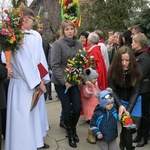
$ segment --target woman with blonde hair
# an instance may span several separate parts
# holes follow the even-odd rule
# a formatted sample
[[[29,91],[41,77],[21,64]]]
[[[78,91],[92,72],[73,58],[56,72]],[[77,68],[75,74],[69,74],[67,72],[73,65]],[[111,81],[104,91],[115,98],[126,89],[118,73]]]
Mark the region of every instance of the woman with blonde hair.
[[[54,83],[55,89],[60,99],[62,106],[64,117],[64,121],[65,123],[68,136],[69,145],[72,147],[77,147],[76,143],[80,141],[76,133],[76,127],[80,114],[81,109],[80,94],[79,88],[77,84],[73,85],[65,80],[65,74],[64,70],[66,69],[67,65],[68,59],[73,59],[78,52],[79,49],[82,49],[82,43],[77,40],[76,35],[77,31],[75,26],[70,20],[66,20],[61,23],[60,32],[60,36],[64,38],[62,38],[54,42],[51,51],[51,67],[53,72],[51,80]],[[64,93],[64,92],[66,88],[68,89],[67,93]]]

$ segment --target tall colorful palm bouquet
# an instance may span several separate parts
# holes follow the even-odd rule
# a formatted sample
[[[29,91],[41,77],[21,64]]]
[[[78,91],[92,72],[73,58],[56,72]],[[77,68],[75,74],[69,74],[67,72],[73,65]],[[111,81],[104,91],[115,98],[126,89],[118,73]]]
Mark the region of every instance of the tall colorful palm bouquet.
[[[38,13],[36,17],[35,22],[33,28],[35,30],[39,29],[38,28],[38,24],[40,21],[41,16],[40,18],[42,11],[43,13],[43,6],[40,6]]]
[[[73,85],[78,83],[79,85],[84,74],[83,70],[85,69],[88,63],[88,60],[86,51],[79,49],[78,53],[75,56],[72,60],[70,59],[68,59],[68,61],[67,68],[64,70],[66,75],[65,76],[67,82]],[[67,88],[65,92],[66,94],[67,90]]]
[[[18,3],[13,2],[13,8],[11,10],[5,9],[4,8],[4,13],[6,13],[6,17],[2,23],[0,25],[0,45],[3,51],[5,52],[6,56],[6,65],[9,69],[10,57],[11,53],[13,53],[17,52],[17,49],[20,44],[23,44],[24,30],[23,18],[23,14],[21,10],[24,6],[24,4],[22,3],[16,2]]]
[[[61,5],[61,14],[62,20],[71,20],[76,26],[80,26],[81,22],[80,7],[79,0],[58,0]]]

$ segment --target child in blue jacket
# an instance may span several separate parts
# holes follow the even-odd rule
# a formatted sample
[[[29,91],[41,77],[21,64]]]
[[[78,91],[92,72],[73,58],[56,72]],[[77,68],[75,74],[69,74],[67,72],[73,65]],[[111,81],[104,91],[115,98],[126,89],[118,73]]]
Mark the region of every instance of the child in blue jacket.
[[[114,98],[112,94],[112,92],[110,88],[107,88],[107,89],[100,92],[99,101],[100,104],[95,108],[94,113],[90,122],[90,128],[95,136],[97,140],[97,142],[96,142],[98,146],[99,150],[118,150],[118,145],[117,147],[116,139],[118,136],[118,131],[117,126],[118,116],[116,108],[114,106]]]

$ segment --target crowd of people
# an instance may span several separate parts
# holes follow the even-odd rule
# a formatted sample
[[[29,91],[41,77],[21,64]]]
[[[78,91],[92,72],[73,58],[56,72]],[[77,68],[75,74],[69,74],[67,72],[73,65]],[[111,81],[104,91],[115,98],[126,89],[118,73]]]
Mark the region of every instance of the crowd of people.
[[[45,103],[46,99],[52,100],[51,86],[52,82],[61,103],[62,109],[60,116],[60,126],[66,129],[69,146],[75,148],[80,140],[77,133],[76,127],[82,111],[85,121],[89,124],[87,141],[92,144],[97,143],[99,150],[115,150],[119,149],[116,143],[116,139],[118,135],[117,121],[121,122],[121,129],[119,146],[121,150],[134,150],[133,142],[137,142],[136,147],[142,147],[148,143],[148,139],[150,127],[150,64],[150,52],[149,41],[141,25],[135,25],[122,32],[115,31],[108,31],[108,40],[104,40],[103,33],[100,29],[91,32],[83,31],[77,37],[77,29],[74,23],[69,20],[62,21],[55,41],[50,45],[43,35],[44,24],[39,22],[37,31],[33,29],[35,18],[34,13],[29,8],[25,7],[22,11],[24,15],[25,37],[24,44],[18,48],[17,54],[11,56],[11,68],[6,68],[4,63],[0,58],[0,133],[5,140],[5,150],[36,150],[39,148],[49,148],[49,145],[44,142],[43,138],[46,134],[49,127]],[[88,65],[84,72],[84,76],[80,85],[78,83],[72,84],[66,81],[64,69],[65,71],[69,59],[73,59],[80,49],[87,52],[87,58],[94,57],[94,68]],[[121,121],[123,116],[131,116],[136,127],[131,129],[126,128]],[[38,99],[37,103],[31,111],[31,106],[33,95],[38,91]],[[5,88],[4,80],[9,79],[9,85],[8,92]],[[40,76],[43,69],[47,71],[44,76]],[[131,135],[137,132],[137,135],[133,140]],[[0,57],[4,53],[0,52]],[[0,141],[0,150],[1,148],[1,139]],[[42,69],[37,66],[42,66]]]

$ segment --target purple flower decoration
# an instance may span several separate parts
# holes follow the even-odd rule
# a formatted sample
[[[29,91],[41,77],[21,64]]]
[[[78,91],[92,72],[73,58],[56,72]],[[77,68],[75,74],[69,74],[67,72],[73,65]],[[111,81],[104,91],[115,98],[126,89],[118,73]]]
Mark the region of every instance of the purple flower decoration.
[[[10,23],[10,18],[6,18],[5,22],[6,21],[8,23]]]

